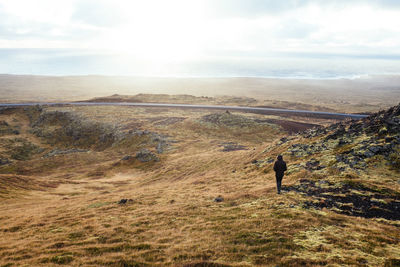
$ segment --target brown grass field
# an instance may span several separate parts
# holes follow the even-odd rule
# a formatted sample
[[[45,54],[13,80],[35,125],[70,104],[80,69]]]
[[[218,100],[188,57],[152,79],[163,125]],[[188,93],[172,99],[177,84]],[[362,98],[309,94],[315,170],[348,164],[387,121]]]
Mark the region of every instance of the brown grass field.
[[[125,107],[65,107],[46,107],[40,112],[34,109],[14,109],[1,111],[0,118],[5,128],[1,135],[0,157],[11,159],[0,167],[0,266],[255,266],[397,266],[400,261],[400,221],[381,218],[366,218],[342,214],[334,209],[320,209],[304,206],[313,197],[291,190],[286,190],[280,195],[276,194],[275,181],[271,160],[282,152],[289,164],[289,171],[283,182],[286,187],[297,185],[301,179],[328,180],[338,186],[343,182],[362,182],[367,186],[400,192],[399,171],[386,168],[383,161],[364,171],[347,170],[341,173],[332,168],[318,173],[296,167],[310,157],[330,160],[328,154],[320,154],[299,158],[286,153],[290,144],[312,142],[298,135],[291,135],[289,143],[280,145],[280,138],[289,136],[287,132],[277,124],[260,122],[256,119],[272,119],[276,121],[287,121],[292,119],[261,115],[219,112],[210,116],[213,112],[203,110]],[[105,147],[97,141],[92,144],[92,136],[80,137],[76,140],[61,135],[63,128],[69,128],[64,122],[47,120],[40,126],[31,124],[41,113],[56,111],[74,114],[91,122],[110,125],[122,133],[143,130],[158,134],[154,140],[149,135],[135,136]],[[159,161],[141,162],[133,156],[143,147],[152,151],[159,157]],[[62,149],[83,148],[89,151],[45,157],[54,148]],[[168,145],[162,154],[157,154],[156,149],[159,136],[166,138]],[[244,150],[222,151],[228,144],[241,145]],[[329,121],[303,118],[303,122],[329,125]],[[224,197],[222,202],[213,201],[218,196]],[[125,205],[117,203],[122,199],[128,199]],[[34,132],[42,126],[40,137]],[[126,160],[121,160],[126,154],[133,157]],[[18,129],[18,135],[7,129]]]

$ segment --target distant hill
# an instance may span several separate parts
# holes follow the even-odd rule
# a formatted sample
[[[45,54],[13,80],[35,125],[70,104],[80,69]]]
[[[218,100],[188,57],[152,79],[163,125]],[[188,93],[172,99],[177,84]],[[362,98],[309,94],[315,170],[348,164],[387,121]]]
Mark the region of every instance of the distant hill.
[[[357,112],[373,112],[395,105],[400,97],[399,76],[384,76],[353,79],[319,80],[291,79],[249,78],[244,77],[232,78],[167,78],[145,77],[109,76],[48,76],[10,75],[2,74],[0,78],[0,102],[64,101],[75,101],[115,94],[123,95],[148,94],[177,94],[212,97],[225,95],[254,98],[260,101],[264,101],[267,106],[272,105],[276,101],[313,105],[348,113]]]

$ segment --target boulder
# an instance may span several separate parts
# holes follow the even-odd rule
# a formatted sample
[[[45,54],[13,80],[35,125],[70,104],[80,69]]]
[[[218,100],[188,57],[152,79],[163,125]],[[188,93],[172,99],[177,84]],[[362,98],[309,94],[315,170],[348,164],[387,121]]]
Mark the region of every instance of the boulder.
[[[120,160],[126,161],[131,160],[133,157],[131,155],[127,155],[125,156]]]
[[[218,202],[223,202],[224,200],[225,199],[221,196],[219,196],[215,198],[214,201],[215,202],[220,203]]]
[[[152,152],[147,149],[142,149],[136,154],[135,158],[142,162],[149,162],[153,161],[158,162],[159,160],[159,158]]]
[[[5,159],[0,158],[0,165],[6,165],[10,163],[11,163],[9,159],[5,158]]]
[[[325,168],[325,166],[321,166],[319,161],[315,159],[312,159],[306,163],[306,169],[309,170],[320,170],[324,168]]]
[[[126,204],[129,202],[133,202],[133,199],[122,199],[117,203],[121,205]]]

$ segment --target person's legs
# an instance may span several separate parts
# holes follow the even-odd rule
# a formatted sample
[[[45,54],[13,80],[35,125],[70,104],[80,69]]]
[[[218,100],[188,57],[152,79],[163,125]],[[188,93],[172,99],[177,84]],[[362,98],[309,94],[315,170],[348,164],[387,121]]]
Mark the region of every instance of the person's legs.
[[[277,189],[278,194],[282,193],[281,192],[281,184],[283,176],[277,175],[276,174]]]

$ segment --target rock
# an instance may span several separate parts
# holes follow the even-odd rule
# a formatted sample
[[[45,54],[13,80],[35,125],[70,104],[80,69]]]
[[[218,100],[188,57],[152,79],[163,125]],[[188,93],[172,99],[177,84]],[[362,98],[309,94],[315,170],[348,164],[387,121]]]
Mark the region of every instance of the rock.
[[[141,136],[150,134],[150,132],[146,130],[129,130],[131,131],[127,132],[133,136]]]
[[[169,146],[168,145],[165,141],[161,141],[157,144],[156,149],[158,154],[160,154],[164,153],[165,149]]]
[[[0,165],[6,165],[11,163],[12,162],[8,159],[7,158],[3,159],[0,158]]]
[[[227,143],[222,143],[221,145],[224,147],[222,151],[224,152],[228,152],[242,150],[247,150],[247,147],[246,147],[242,145],[236,144],[238,143],[229,142]]]
[[[391,143],[394,139],[394,137],[385,137],[385,143]]]
[[[400,144],[400,136],[396,136],[395,139],[396,143],[399,144]]]
[[[122,199],[117,203],[120,204],[126,204],[128,200],[129,199]]]
[[[320,161],[319,161],[315,159],[312,159],[306,163],[306,169],[309,170],[320,170],[326,167],[324,166],[320,166]]]
[[[336,161],[339,162],[346,162],[347,158],[347,156],[339,154],[340,155],[336,155]]]
[[[64,143],[68,142],[68,145],[72,145],[76,147],[86,148],[94,146],[99,149],[103,149],[112,145],[117,142],[120,137],[120,131],[113,125],[93,121],[70,112],[52,111],[42,112],[38,118],[32,122],[32,132],[40,137],[44,137],[53,143]]]
[[[338,129],[331,134],[326,137],[325,140],[336,139],[337,139],[342,136],[346,133],[346,130],[344,126],[342,125],[340,125],[339,129]]]
[[[375,154],[375,153],[369,150],[367,151],[366,151],[361,155],[365,158],[370,158],[376,155]]]
[[[219,196],[215,198],[214,201],[215,202],[220,203],[218,202],[223,202],[224,200],[225,199],[221,196]]]
[[[346,140],[342,138],[340,139],[339,140],[338,145],[339,147],[344,145],[350,143],[349,140]]]
[[[204,123],[228,127],[250,127],[258,124],[255,120],[248,118],[244,116],[231,114],[232,113],[227,113],[223,112],[225,113],[215,113],[203,116],[200,120],[200,123]]]
[[[361,124],[357,122],[352,124],[351,124],[348,131],[351,134],[358,134],[362,132],[362,128],[363,128],[362,124]]]
[[[159,158],[152,152],[147,149],[142,149],[137,153],[135,157],[140,161],[143,162],[148,162],[153,161],[158,162],[159,160]]]
[[[287,142],[288,140],[288,138],[284,137],[280,139],[280,143],[282,144]]]
[[[18,135],[20,134],[19,130],[15,129],[5,121],[0,121],[0,135],[9,135],[11,134]]]
[[[51,151],[50,152],[43,156],[43,158],[47,158],[59,155],[62,155],[74,153],[82,153],[89,152],[89,150],[81,149],[73,149],[63,150],[55,149]]]
[[[382,136],[382,135],[386,135],[388,133],[388,129],[387,131],[386,127],[382,128],[381,130],[379,130],[378,134]]]
[[[131,160],[133,157],[131,155],[127,155],[125,156],[120,160],[126,161]]]
[[[128,203],[129,202],[133,202],[133,199],[122,199],[117,203],[121,205]]]
[[[327,133],[327,131],[326,129],[322,127],[317,127],[319,128],[315,128],[309,129],[300,134],[304,137],[308,139],[318,136],[319,136],[323,135]]]
[[[372,146],[368,148],[370,152],[371,151],[373,154],[377,154],[380,150],[381,152],[382,147],[380,146]]]

